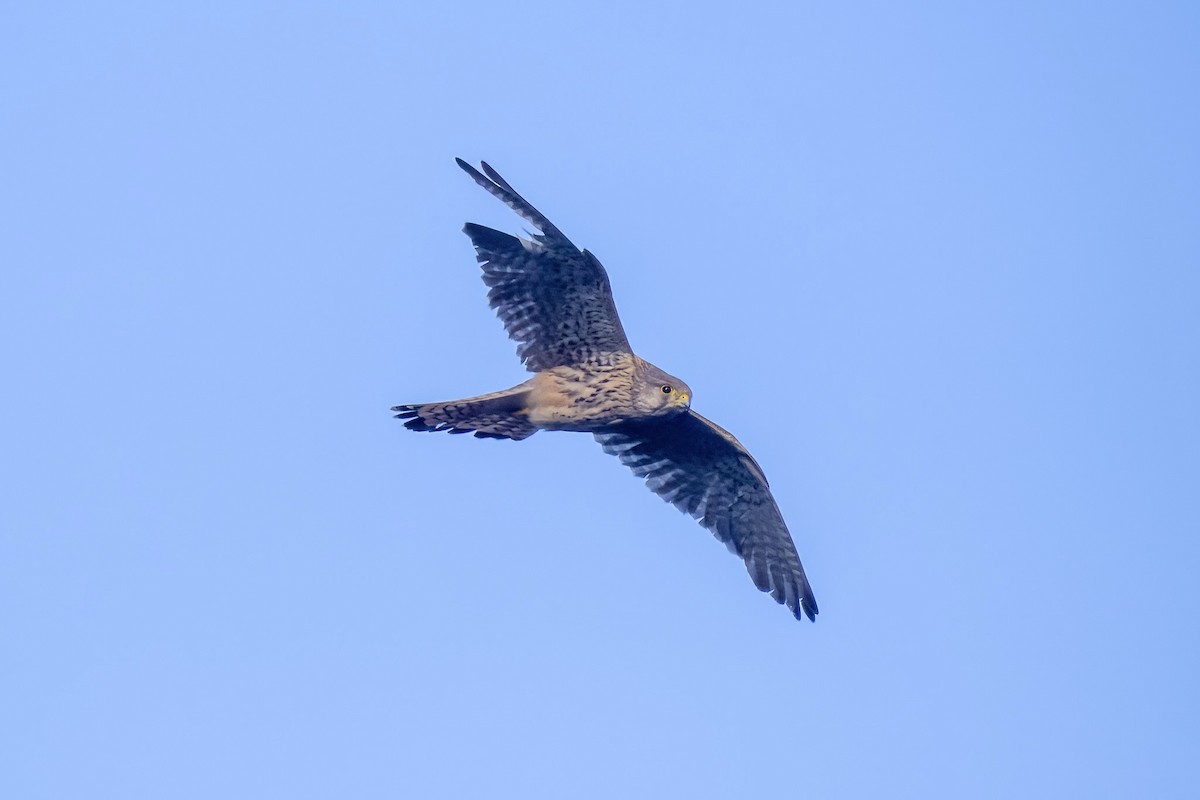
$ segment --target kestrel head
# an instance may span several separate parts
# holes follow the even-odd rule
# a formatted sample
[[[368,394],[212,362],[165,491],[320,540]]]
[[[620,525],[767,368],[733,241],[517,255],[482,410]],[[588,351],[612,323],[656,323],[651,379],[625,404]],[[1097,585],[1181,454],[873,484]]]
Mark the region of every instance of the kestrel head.
[[[634,404],[640,412],[648,416],[668,416],[685,411],[690,407],[692,392],[689,386],[681,380],[644,361],[636,374],[634,386]]]

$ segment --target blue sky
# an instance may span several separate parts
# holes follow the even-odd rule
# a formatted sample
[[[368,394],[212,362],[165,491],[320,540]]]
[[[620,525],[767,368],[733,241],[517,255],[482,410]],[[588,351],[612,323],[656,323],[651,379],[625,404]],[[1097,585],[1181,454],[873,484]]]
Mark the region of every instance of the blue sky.
[[[104,797],[1197,797],[1200,747],[1200,421],[1200,118],[1200,15],[1185,3],[841,4],[328,4],[10,5],[0,12],[0,348],[4,373],[0,524],[0,795],[17,798]],[[485,298],[463,222],[519,231],[521,222],[456,169],[452,157],[488,161],[609,270],[626,330],[640,353],[692,385],[696,409],[737,433],[769,474],[822,606],[817,624],[799,623],[753,588],[741,565],[704,531],[658,499],[584,435],[542,434],[520,444],[408,433],[386,410],[395,403],[445,399],[508,387],[525,376]]]

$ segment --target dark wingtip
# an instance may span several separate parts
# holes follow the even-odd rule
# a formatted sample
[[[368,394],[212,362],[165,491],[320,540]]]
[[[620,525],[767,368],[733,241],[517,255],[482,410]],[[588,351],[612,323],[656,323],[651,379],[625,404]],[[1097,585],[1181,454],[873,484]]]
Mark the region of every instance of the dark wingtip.
[[[394,418],[402,420],[406,420],[405,427],[411,430],[424,432],[440,430],[440,428],[435,426],[431,426],[419,417],[418,407],[414,405],[406,405],[393,406],[391,410],[395,413]]]
[[[464,434],[473,432],[468,428],[459,428],[450,423],[438,422],[429,423],[419,416],[419,406],[406,404],[391,407],[396,419],[405,420],[405,427],[410,430],[421,432],[447,432],[453,434]]]
[[[483,173],[457,156],[455,161],[461,169],[468,173],[476,183],[537,227],[545,234],[560,234],[552,223],[525,199],[487,162],[480,162]]]
[[[483,174],[497,184],[509,190],[510,188],[507,183],[491,165],[485,161],[481,161],[480,166]],[[455,161],[460,168],[472,175],[482,177],[479,169],[459,157],[455,157]]]
[[[439,432],[462,433],[467,431],[458,429],[448,423],[438,423],[430,424],[418,417],[409,420],[405,423],[405,427],[410,430],[421,432]]]
[[[511,191],[511,187],[507,183],[492,166],[485,161],[481,161],[481,166],[485,175],[497,184]]]
[[[485,188],[489,186],[491,182],[472,165],[460,158],[455,157],[455,160],[458,166],[472,178],[477,183]]]
[[[811,622],[815,622],[815,618],[819,612],[815,598],[810,589],[806,585],[805,593],[802,597],[798,608],[794,610],[796,619],[801,619],[806,616]]]
[[[472,243],[477,249],[477,259],[482,262],[493,258],[495,253],[507,253],[511,251],[522,252],[524,249],[517,237],[479,224],[468,222],[462,227],[462,232],[470,238]]]

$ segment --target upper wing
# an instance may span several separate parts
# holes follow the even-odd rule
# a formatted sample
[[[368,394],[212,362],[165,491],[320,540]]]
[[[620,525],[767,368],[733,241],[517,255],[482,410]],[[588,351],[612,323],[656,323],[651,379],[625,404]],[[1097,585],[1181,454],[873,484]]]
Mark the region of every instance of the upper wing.
[[[614,304],[607,274],[598,260],[589,251],[581,251],[486,163],[481,164],[486,176],[462,160],[456,158],[458,165],[480,185],[542,231],[525,240],[469,222],[463,230],[471,239],[482,267],[484,281],[490,288],[489,301],[504,324],[509,336],[518,343],[518,353],[529,370],[536,372],[555,366],[588,363],[610,364],[614,355],[631,352]]]
[[[760,468],[742,445],[730,433],[692,411],[662,420],[627,422],[594,434],[605,451],[616,456],[638,476],[645,478],[650,489],[697,519],[733,552],[742,557],[756,586],[787,606],[798,619],[803,614],[813,621],[819,611],[793,542]]]

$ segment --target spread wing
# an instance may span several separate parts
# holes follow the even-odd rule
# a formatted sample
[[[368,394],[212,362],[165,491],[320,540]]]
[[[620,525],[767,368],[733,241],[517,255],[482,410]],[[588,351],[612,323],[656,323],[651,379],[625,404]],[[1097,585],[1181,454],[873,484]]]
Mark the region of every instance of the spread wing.
[[[607,453],[615,455],[638,476],[645,479],[650,489],[681,510],[693,515],[734,553],[742,557],[754,583],[761,591],[769,591],[776,601],[787,606],[798,619],[804,614],[812,621],[819,610],[796,549],[762,471],[746,450],[730,433],[692,411],[663,420],[626,422],[593,435]]]
[[[490,288],[488,298],[511,338],[518,343],[518,354],[530,371],[537,372],[556,366],[590,363],[610,364],[615,356],[631,352],[614,304],[608,278],[602,264],[588,251],[580,250],[487,164],[482,163],[483,174],[459,158],[456,163],[480,185],[542,231],[527,240],[469,222],[464,228],[476,249],[485,282]]]

